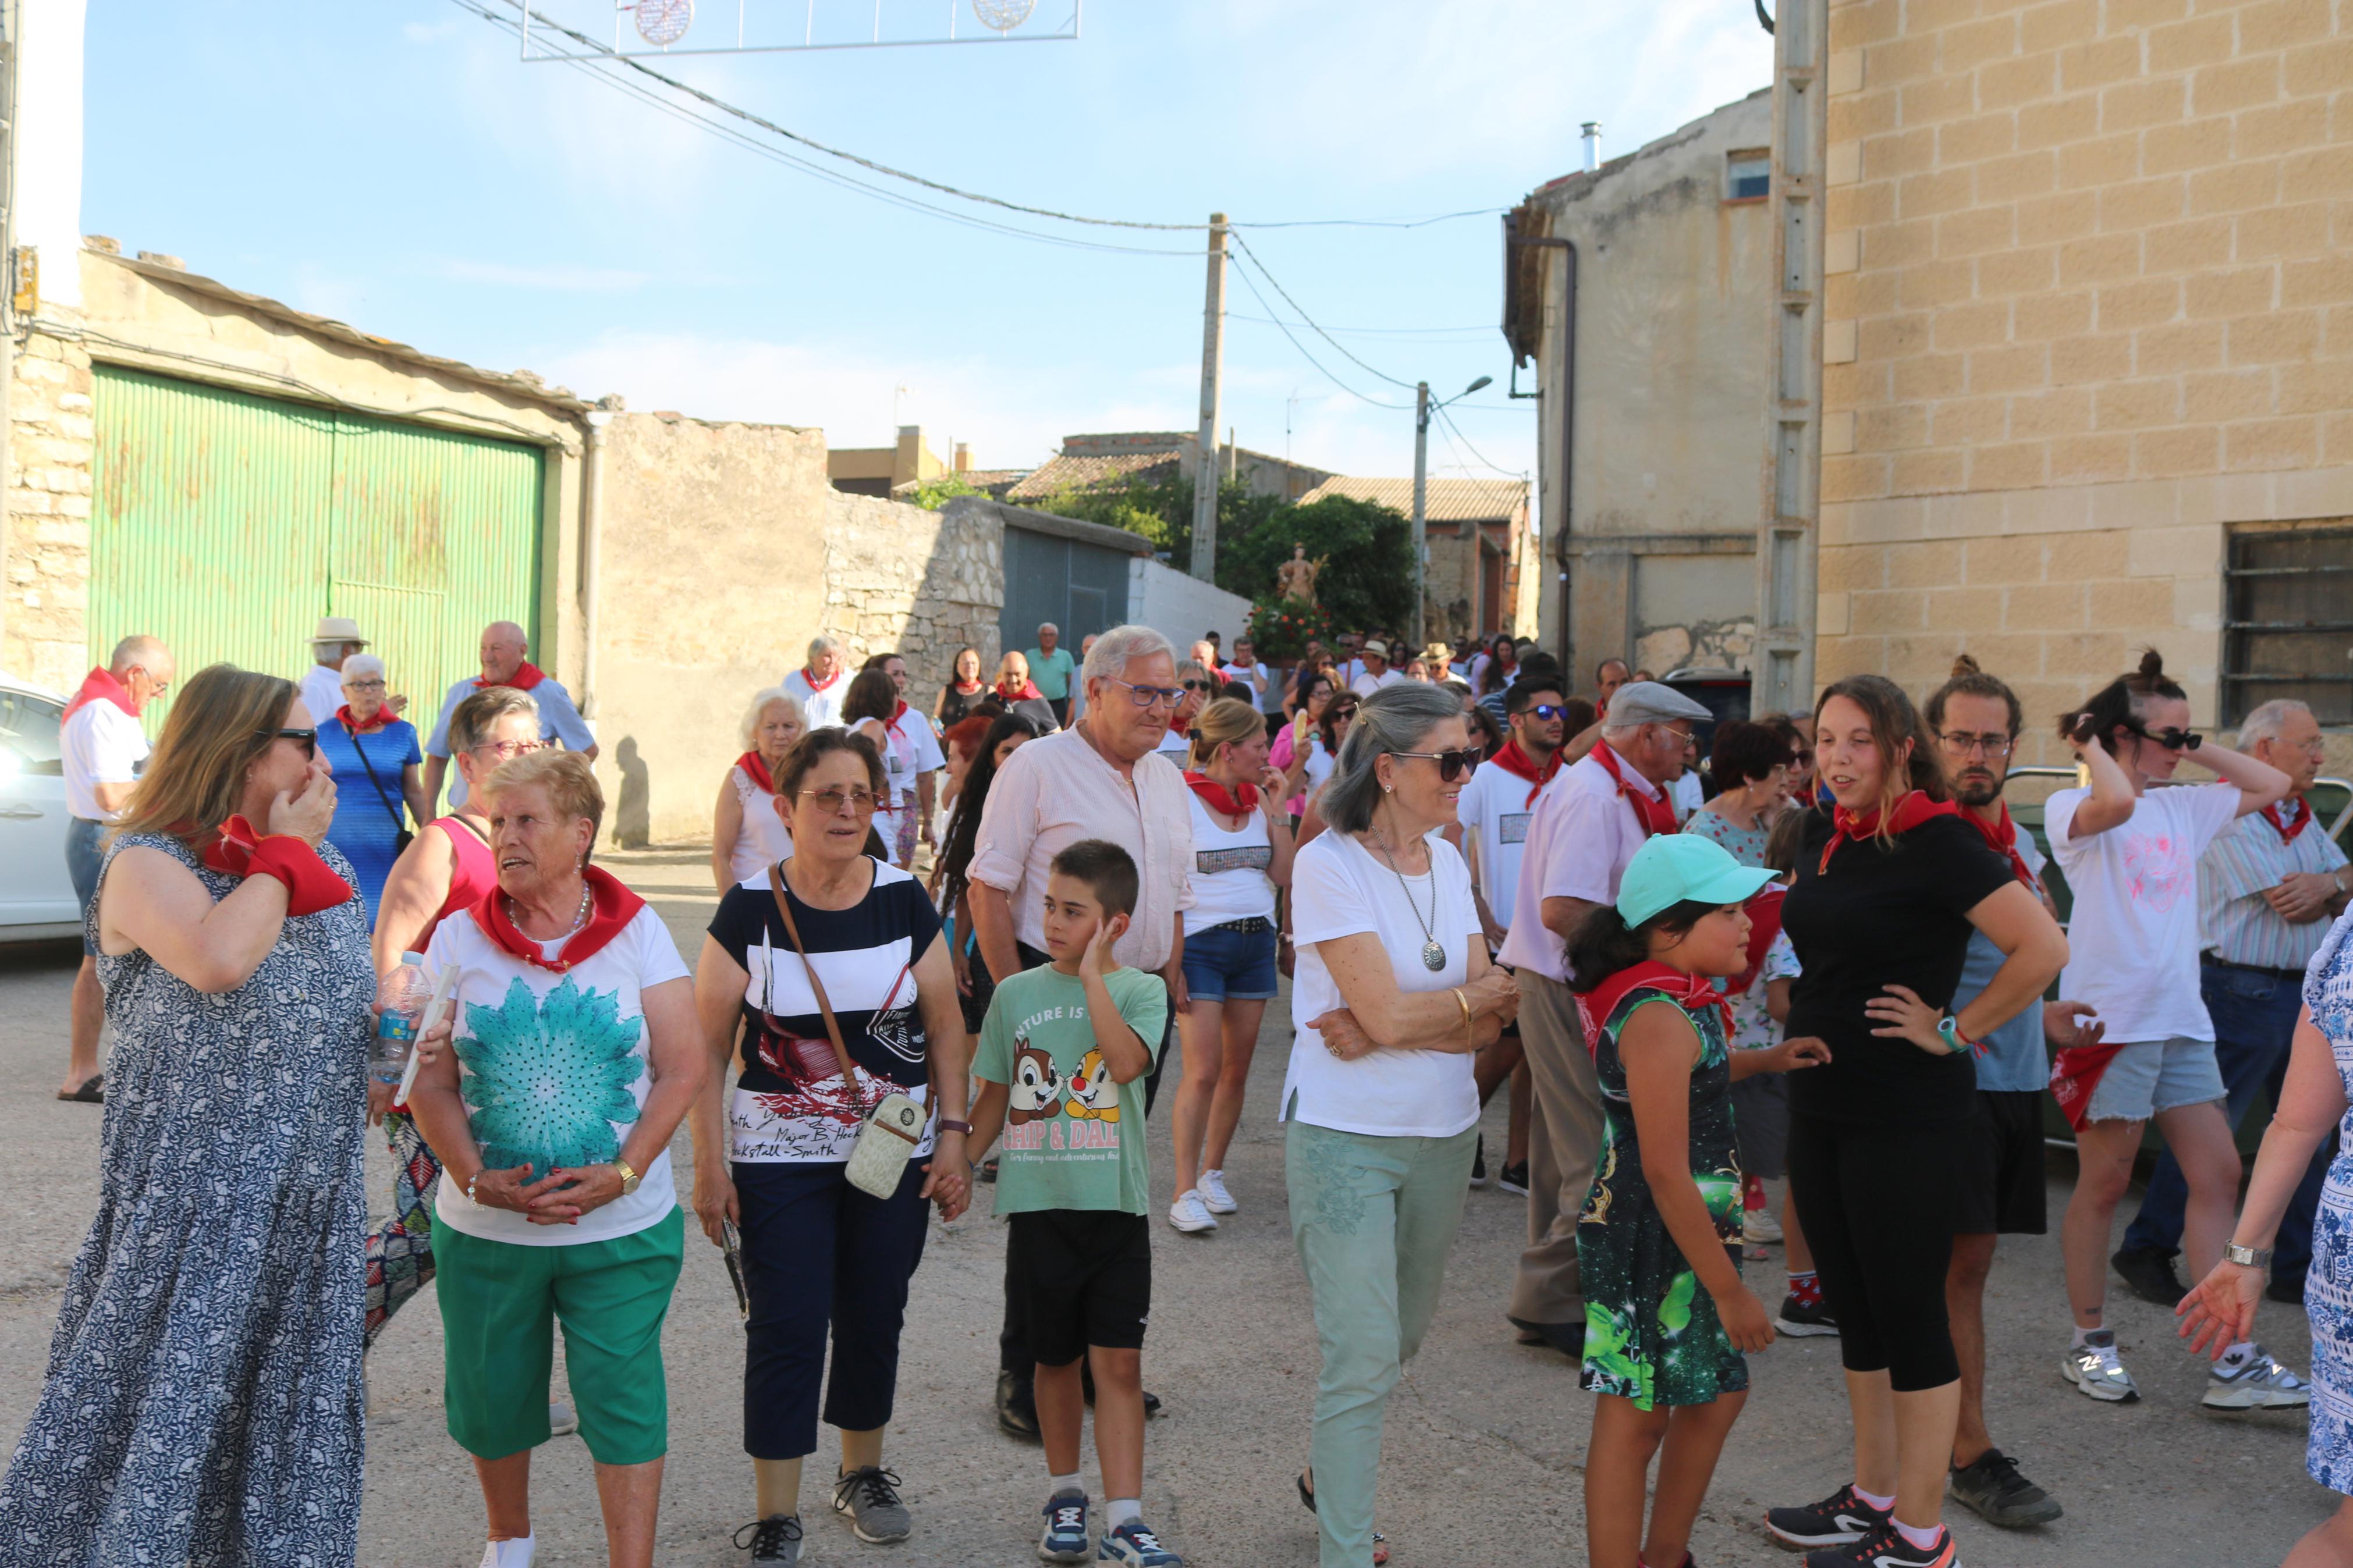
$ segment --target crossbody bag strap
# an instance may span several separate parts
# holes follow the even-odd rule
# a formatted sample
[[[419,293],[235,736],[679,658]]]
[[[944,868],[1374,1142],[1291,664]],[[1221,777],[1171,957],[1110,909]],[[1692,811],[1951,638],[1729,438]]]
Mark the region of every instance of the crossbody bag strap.
[[[406,831],[406,820],[400,808],[394,805],[377,776],[366,753],[359,732],[345,725],[346,732],[379,799],[394,821],[396,831]]]
[[[858,1081],[853,1063],[822,981],[808,958],[789,905],[778,863],[769,867],[772,893],[794,949],[803,963],[853,1105],[859,1101]]]

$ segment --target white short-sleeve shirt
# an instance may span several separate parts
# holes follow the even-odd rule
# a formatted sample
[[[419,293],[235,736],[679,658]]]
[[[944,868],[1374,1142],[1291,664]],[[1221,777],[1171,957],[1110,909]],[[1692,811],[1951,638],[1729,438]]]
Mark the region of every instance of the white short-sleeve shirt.
[[[1567,981],[1564,943],[1542,923],[1542,903],[1546,898],[1576,898],[1594,903],[1614,903],[1623,872],[1648,837],[1630,803],[1620,795],[1618,784],[1592,752],[1556,775],[1541,795],[1529,828],[1506,941],[1499,958],[1513,968],[1532,970],[1556,981]],[[1659,799],[1660,792],[1621,758],[1619,766],[1629,785]]]
[[[1458,800],[1458,816],[1469,834],[1481,891],[1498,923],[1508,929],[1514,916],[1516,895],[1528,834],[1541,787],[1490,761],[1481,764],[1467,782]]]
[[[64,724],[59,742],[69,812],[74,816],[95,822],[111,822],[118,814],[100,807],[92,786],[98,784],[128,784],[136,780],[138,769],[151,750],[140,720],[109,700],[85,702]]]

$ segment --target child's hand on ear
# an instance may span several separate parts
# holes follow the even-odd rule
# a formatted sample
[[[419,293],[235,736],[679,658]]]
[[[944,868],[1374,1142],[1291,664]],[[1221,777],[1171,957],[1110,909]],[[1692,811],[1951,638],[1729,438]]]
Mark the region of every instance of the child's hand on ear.
[[[1129,917],[1125,915],[1113,915],[1102,921],[1085,942],[1081,956],[1081,975],[1100,978],[1107,969],[1117,965],[1112,951],[1114,942],[1128,930]]]

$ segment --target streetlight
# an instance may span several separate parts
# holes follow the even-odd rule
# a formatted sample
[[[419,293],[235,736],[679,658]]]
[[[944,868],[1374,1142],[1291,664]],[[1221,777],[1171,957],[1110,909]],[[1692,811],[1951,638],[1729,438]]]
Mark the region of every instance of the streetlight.
[[[1415,599],[1413,612],[1413,640],[1417,652],[1426,645],[1426,531],[1427,435],[1434,412],[1492,384],[1492,376],[1481,375],[1455,397],[1432,405],[1428,382],[1417,383],[1417,426],[1414,475],[1412,532],[1414,553]]]

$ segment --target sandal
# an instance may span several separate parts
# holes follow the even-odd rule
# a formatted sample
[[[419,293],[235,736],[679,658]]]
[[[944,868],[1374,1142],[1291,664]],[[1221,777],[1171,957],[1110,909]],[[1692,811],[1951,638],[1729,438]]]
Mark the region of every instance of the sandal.
[[[95,1104],[103,1102],[103,1072],[94,1075],[72,1091],[59,1090],[56,1097],[58,1100]]]
[[[1316,1511],[1315,1495],[1306,1472],[1302,1472],[1295,1479],[1297,1490],[1303,1503],[1313,1512]],[[1373,1536],[1374,1546],[1373,1562],[1375,1568],[1380,1568],[1388,1562],[1389,1554],[1388,1539],[1377,1531]]]

